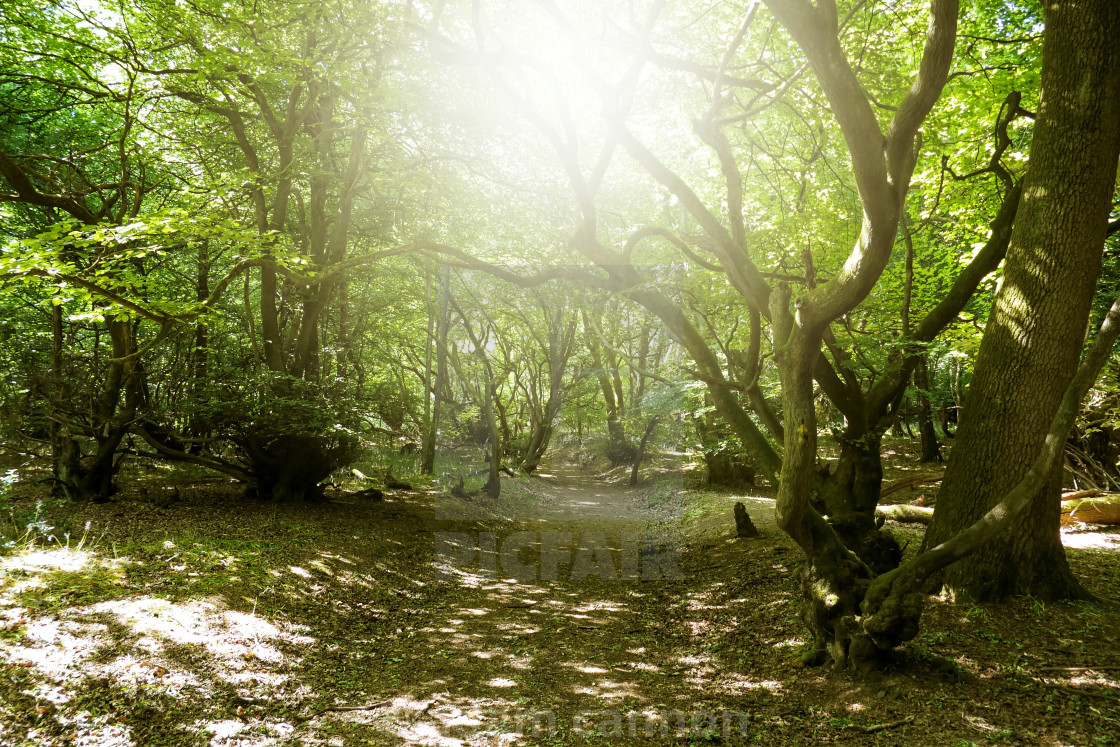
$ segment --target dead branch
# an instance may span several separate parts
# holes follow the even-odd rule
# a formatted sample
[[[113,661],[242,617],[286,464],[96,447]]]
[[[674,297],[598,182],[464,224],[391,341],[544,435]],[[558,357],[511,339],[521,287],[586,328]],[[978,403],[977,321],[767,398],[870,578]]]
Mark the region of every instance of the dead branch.
[[[889,519],[903,523],[918,523],[928,525],[932,519],[934,508],[903,504],[897,505],[891,505],[877,506],[875,514],[876,518]]]
[[[943,477],[943,473],[924,473],[900,479],[890,483],[882,487],[880,493],[881,498],[907,487],[920,484],[930,484],[940,482]]]

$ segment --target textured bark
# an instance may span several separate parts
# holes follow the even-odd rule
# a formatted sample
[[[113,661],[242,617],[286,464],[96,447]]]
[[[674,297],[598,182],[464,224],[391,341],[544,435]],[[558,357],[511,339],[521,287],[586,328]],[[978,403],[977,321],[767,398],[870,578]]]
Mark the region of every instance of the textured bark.
[[[1056,470],[1060,468],[1067,433],[1072,428],[1084,397],[1097,380],[1120,334],[1120,297],[1112,305],[1065,392],[1049,426],[1042,446],[1023,477],[989,510],[971,525],[930,549],[923,551],[895,571],[875,578],[867,589],[860,607],[861,616],[857,623],[861,633],[879,649],[889,649],[916,636],[923,603],[923,594],[919,591],[934,574],[969,556],[1018,525]]]
[[[898,542],[888,533],[882,532],[875,522],[875,512],[881,493],[883,471],[880,452],[881,434],[874,431],[862,431],[857,438],[845,438],[840,441],[840,456],[833,474],[819,477],[814,486],[813,507],[825,517],[849,550],[855,553],[876,573],[886,572],[897,566],[902,554]],[[854,433],[851,422],[845,436]]]
[[[880,651],[887,647],[859,626],[860,605],[874,575],[869,566],[847,547],[836,531],[812,506],[816,479],[817,429],[813,375],[830,323],[860,304],[874,288],[889,260],[916,157],[915,137],[947,80],[956,34],[957,1],[933,0],[920,70],[897,110],[885,135],[839,40],[836,4],[812,4],[803,0],[765,0],[768,8],[804,51],[844,136],[863,212],[860,236],[842,269],[826,282],[800,294],[795,302],[787,285],[780,285],[769,298],[774,356],[778,367],[782,391],[785,437],[776,507],[777,523],[802,549],[807,557],[801,573],[803,594],[802,617],[813,636],[813,661],[831,660],[836,667],[860,670],[877,665]],[[897,402],[894,386],[908,379],[908,372],[883,384],[881,402]],[[866,422],[867,438],[878,438],[890,423]],[[829,390],[851,386],[837,382],[828,384]],[[873,491],[878,496],[881,472]],[[839,408],[850,418],[848,404]]]
[[[1096,286],[1120,146],[1120,62],[1115,41],[1120,32],[1120,6],[1113,0],[1055,1],[1047,5],[1042,100],[1031,150],[1030,168],[1002,282],[984,336],[953,451],[924,546],[932,548],[976,521],[1022,478],[1041,449],[1052,418],[1078,365],[1091,300]],[[1064,598],[1083,594],[1068,567],[1058,531],[1060,463],[1010,533],[1002,535],[944,573],[945,585],[972,600],[993,600],[1016,594],[1030,594],[1041,599]]]

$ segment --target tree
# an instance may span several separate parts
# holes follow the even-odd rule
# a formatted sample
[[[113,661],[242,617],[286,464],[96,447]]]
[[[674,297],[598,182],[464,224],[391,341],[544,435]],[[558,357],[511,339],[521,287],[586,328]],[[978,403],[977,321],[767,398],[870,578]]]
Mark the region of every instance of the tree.
[[[640,28],[642,53],[615,81],[582,70],[607,110],[606,134],[587,138],[599,151],[598,159],[585,157],[590,142],[580,141],[565,85],[543,77],[560,111],[555,123],[525,80],[532,66],[519,67],[517,55],[504,56],[491,72],[499,87],[552,146],[571,187],[578,218],[570,243],[602,274],[571,272],[622,293],[656,314],[693,357],[697,377],[707,384],[716,407],[757,459],[762,471],[779,484],[778,521],[807,554],[803,575],[803,616],[814,637],[813,658],[855,668],[873,666],[881,654],[916,634],[921,605],[897,570],[899,547],[876,530],[873,517],[882,477],[878,440],[891,421],[926,347],[965,307],[980,282],[1004,258],[1022,189],[1003,161],[1013,143],[1010,127],[1027,113],[1015,91],[1007,94],[996,121],[990,158],[975,173],[996,175],[1002,199],[989,236],[937,300],[874,366],[856,341],[863,330],[851,318],[875,295],[894,254],[896,236],[922,148],[919,132],[949,79],[957,22],[956,2],[932,1],[925,44],[910,81],[879,70],[880,78],[860,74],[851,55],[882,54],[866,43],[849,52],[836,4],[773,0],[765,4],[803,53],[819,87],[800,86],[796,91],[818,105],[826,98],[843,145],[825,138],[809,140],[827,157],[848,159],[862,229],[845,257],[833,241],[823,253],[795,250],[777,258],[778,268],[765,268],[762,231],[750,230],[744,205],[744,174],[756,166],[754,158],[745,169],[735,149],[737,133],[729,127],[768,111],[800,78],[805,68],[776,68],[768,57],[766,70],[786,75],[776,83],[727,72],[742,59],[759,6],[752,3],[714,70],[667,61],[708,81],[709,108],[695,123],[695,136],[710,148],[723,183],[713,207],[713,182],[690,178],[631,131],[628,120],[645,59],[662,62],[649,48],[658,17],[656,8]],[[726,351],[721,358],[687,309],[655,288],[634,257],[640,244],[674,247],[696,264],[723,275],[751,310],[751,340],[760,324],[769,324],[781,395],[780,407],[761,402],[757,356],[745,364],[754,377],[743,384],[727,377],[732,370]],[[616,148],[622,148],[651,177],[664,187],[688,218],[621,230],[602,216],[600,190]],[[816,386],[844,417],[840,461],[834,473],[818,470]],[[556,5],[543,5],[578,48],[588,45]],[[476,48],[490,49],[487,28],[475,15]],[[792,275],[790,266],[800,254],[802,276]],[[503,75],[502,65],[523,73],[521,77]],[[965,545],[982,532],[960,534]],[[941,552],[922,562],[929,563],[949,557]],[[884,46],[901,50],[907,46],[890,40]],[[889,111],[884,122],[876,109]]]
[[[154,290],[145,277],[157,260],[135,223],[154,208],[171,200],[167,183],[173,171],[137,137],[141,113],[151,102],[137,81],[138,71],[126,61],[119,38],[98,34],[83,10],[53,7],[46,10],[14,2],[2,10],[6,41],[0,56],[0,202],[16,206],[18,212],[4,232],[19,239],[0,261],[0,277],[17,279],[50,308],[51,360],[40,391],[51,407],[45,417],[56,491],[72,499],[103,501],[116,491],[115,477],[120,465],[118,447],[147,404],[146,372],[142,357],[142,321],[159,323],[159,340],[167,335],[175,316],[138,300]],[[90,347],[92,366],[72,366],[72,355],[84,344]],[[102,74],[109,63],[118,63],[113,78]]]
[[[937,509],[922,546],[932,548],[970,526],[1022,478],[1041,449],[1048,428],[1076,368],[1099,272],[1120,155],[1120,59],[1112,42],[1120,32],[1120,10],[1114,2],[1047,2],[1042,97],[1030,153],[1030,167],[999,290],[984,334],[956,442],[938,498]],[[1085,592],[1070,572],[1059,533],[1059,505],[1063,466],[1059,462],[1015,528],[945,571],[945,584],[961,596],[978,601],[999,600],[1011,595],[1030,595],[1043,600],[1083,596]]]

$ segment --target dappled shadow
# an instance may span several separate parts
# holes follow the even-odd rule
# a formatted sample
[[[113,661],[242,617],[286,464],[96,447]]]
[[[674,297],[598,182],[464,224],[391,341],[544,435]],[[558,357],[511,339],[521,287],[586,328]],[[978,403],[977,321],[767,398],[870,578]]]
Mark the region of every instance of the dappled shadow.
[[[801,554],[772,524],[767,498],[712,493],[689,504],[683,537],[669,530],[682,510],[674,486],[649,485],[637,492],[558,477],[520,483],[535,491],[534,513],[516,520],[434,521],[433,495],[394,493],[381,503],[360,503],[340,494],[338,503],[300,507],[186,499],[155,522],[150,506],[121,502],[108,508],[80,507],[75,523],[117,521],[107,538],[82,548],[46,548],[11,555],[0,562],[0,741],[33,744],[278,744],[479,745],[560,743],[665,744],[668,736],[737,743],[740,733],[792,745],[837,740],[865,728],[888,729],[897,741],[913,743],[936,722],[943,733],[998,739],[1024,718],[1020,709],[988,710],[986,702],[1036,702],[1040,691],[1053,711],[1031,710],[1039,733],[1060,734],[1071,717],[1088,724],[1117,687],[1116,657],[1105,640],[1120,633],[1112,613],[1075,605],[963,608],[933,598],[920,637],[901,652],[898,667],[861,683],[800,665],[804,626],[798,621],[796,570]],[[645,555],[633,537],[680,541],[679,576],[641,581]],[[737,499],[747,503],[764,536],[756,540],[735,540],[728,510]],[[1073,550],[1072,560],[1082,576],[1095,567],[1097,588],[1116,588],[1115,567],[1082,566],[1088,557],[1113,557],[1111,550]],[[504,541],[526,533],[535,538],[507,558],[532,572],[519,578],[505,572]],[[542,565],[539,545],[549,531],[563,539],[564,561]],[[576,575],[580,547],[609,552],[609,560]],[[440,551],[439,532],[452,533],[474,552],[468,562],[454,544]],[[1110,533],[1067,533],[1087,537],[1111,544]]]

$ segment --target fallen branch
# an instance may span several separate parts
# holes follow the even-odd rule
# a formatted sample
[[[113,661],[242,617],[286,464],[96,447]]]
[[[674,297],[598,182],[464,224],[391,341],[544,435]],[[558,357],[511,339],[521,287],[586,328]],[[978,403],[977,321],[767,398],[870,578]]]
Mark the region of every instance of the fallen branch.
[[[1061,501],[1065,502],[1084,498],[1099,496],[1103,491],[1100,489],[1090,489],[1062,495]]]
[[[928,525],[932,518],[935,508],[904,504],[884,505],[876,507],[876,518],[888,519],[903,523],[918,523]]]
[[[902,726],[915,721],[915,715],[911,715],[896,721],[877,724],[866,726],[854,726],[855,729],[864,733],[874,733]]]
[[[890,483],[882,487],[880,493],[880,498],[910,486],[921,484],[930,484],[940,482],[944,476],[940,473],[924,473],[900,479]]]
[[[1077,499],[1063,500],[1061,507],[1061,523],[1065,525],[1074,522],[1113,525],[1120,524],[1120,496],[1112,494],[1099,497],[1088,497]]]

